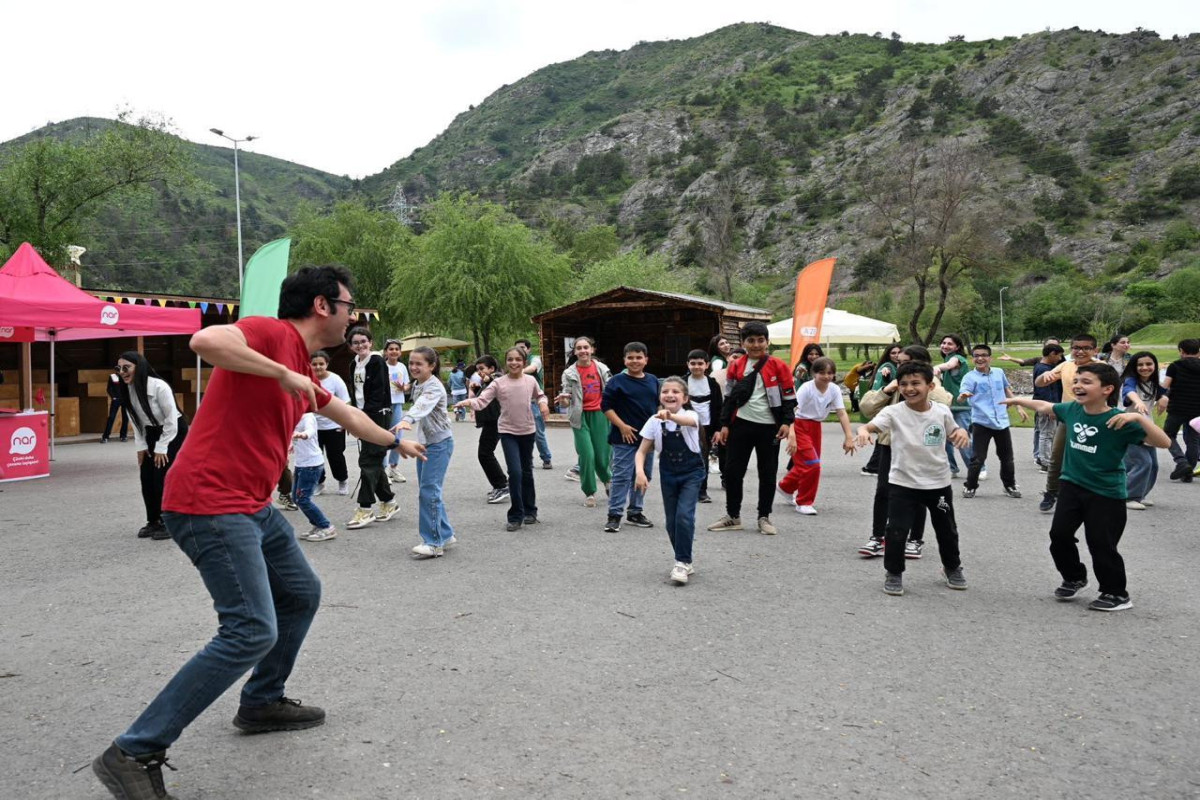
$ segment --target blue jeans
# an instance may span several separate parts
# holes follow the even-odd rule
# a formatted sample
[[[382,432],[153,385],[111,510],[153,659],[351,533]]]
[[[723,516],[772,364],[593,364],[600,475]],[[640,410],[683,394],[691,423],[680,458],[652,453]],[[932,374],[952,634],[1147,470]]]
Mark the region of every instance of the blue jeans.
[[[167,749],[190,723],[251,668],[253,672],[241,691],[241,705],[260,708],[279,700],[320,602],[322,584],[298,545],[292,527],[271,504],[256,513],[207,516],[164,512],[164,521],[175,542],[197,568],[213,600],[219,624],[216,636],[181,668],[126,732],[114,740],[119,748],[133,756],[145,755]]]
[[[703,466],[681,472],[675,472],[659,468],[665,516],[665,524],[669,539],[674,549],[675,561],[691,564],[693,559],[692,551],[695,529],[695,513],[702,485],[707,474],[707,460]]]
[[[1158,461],[1156,449],[1142,445],[1131,445],[1125,450],[1124,463],[1127,474],[1127,495],[1129,500],[1140,501],[1148,495],[1156,482],[1158,474]]]
[[[312,499],[313,492],[324,471],[323,465],[308,467],[295,467],[294,472],[292,498],[311,524],[323,529],[330,527],[330,523],[327,517]]]
[[[419,514],[418,525],[421,538],[427,544],[440,547],[455,534],[449,522],[442,497],[442,488],[454,448],[454,438],[447,438],[440,442],[426,445],[426,461],[418,460],[416,468],[419,487]]]
[[[395,427],[401,420],[403,416],[403,403],[392,403],[391,407],[392,409],[390,427]],[[389,466],[398,466],[400,459],[400,454],[398,449],[393,449],[388,451],[385,461]]]
[[[531,406],[536,427],[535,440],[540,459],[546,464],[551,463],[552,459],[551,452],[548,445],[545,422],[542,417],[538,402],[532,402]]]
[[[537,517],[536,495],[533,470],[533,451],[535,434],[520,435],[507,433],[500,433],[500,442],[508,473],[508,482],[510,497],[510,508],[507,515],[508,523],[521,524],[526,516]]]
[[[608,516],[621,516],[624,509],[628,515],[640,514],[643,510],[644,493],[633,487],[636,475],[634,457],[639,446],[622,443],[612,445],[611,484],[608,507]],[[655,454],[652,449],[645,457],[644,470],[647,476],[652,475]],[[627,509],[625,504],[628,498]]]
[[[970,408],[960,410],[951,410],[956,424],[970,434],[972,421]],[[954,456],[954,446],[947,440],[945,447],[949,464],[951,471],[957,473],[959,469]],[[962,455],[965,467],[969,467],[973,457],[973,447],[969,442],[966,447],[959,449],[959,453]]]

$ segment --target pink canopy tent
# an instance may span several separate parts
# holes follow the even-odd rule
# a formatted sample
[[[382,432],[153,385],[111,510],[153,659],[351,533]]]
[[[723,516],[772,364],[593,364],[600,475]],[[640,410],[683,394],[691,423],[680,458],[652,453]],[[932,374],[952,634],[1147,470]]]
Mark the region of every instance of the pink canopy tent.
[[[51,409],[54,409],[54,342],[64,340],[190,334],[201,328],[200,310],[194,309],[178,309],[108,303],[80,289],[64,279],[42,259],[29,243],[23,243],[0,271],[0,329],[13,328],[13,336],[0,341],[47,341],[51,343],[50,357]],[[31,396],[32,376],[25,372],[25,397]]]

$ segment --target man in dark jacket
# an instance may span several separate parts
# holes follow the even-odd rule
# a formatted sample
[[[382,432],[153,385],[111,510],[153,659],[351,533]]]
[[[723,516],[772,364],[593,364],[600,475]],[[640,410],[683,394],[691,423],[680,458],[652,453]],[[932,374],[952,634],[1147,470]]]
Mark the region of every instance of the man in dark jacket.
[[[1189,422],[1200,415],[1200,339],[1183,339],[1178,346],[1180,358],[1167,366],[1165,379],[1161,383],[1167,394],[1158,401],[1159,411],[1165,410],[1167,414],[1163,429],[1171,441],[1169,451],[1176,465],[1170,476],[1171,480],[1191,482],[1200,454],[1200,434],[1190,427]],[[1175,436],[1182,427],[1184,446],[1181,450]]]
[[[372,334],[366,327],[354,327],[349,331],[348,342],[355,355],[352,365],[352,402],[382,428],[389,428],[391,417],[391,397],[387,363],[381,355],[371,352]],[[358,496],[358,509],[346,526],[349,530],[363,528],[377,521],[383,522],[391,519],[399,510],[385,472],[384,459],[388,449],[360,439],[358,464],[360,471],[360,482]],[[377,497],[380,505],[373,508]]]

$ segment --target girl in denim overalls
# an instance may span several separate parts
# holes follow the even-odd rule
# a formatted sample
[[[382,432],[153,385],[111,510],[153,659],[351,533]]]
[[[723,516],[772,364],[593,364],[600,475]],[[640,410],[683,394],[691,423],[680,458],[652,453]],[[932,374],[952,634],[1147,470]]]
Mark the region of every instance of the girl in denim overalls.
[[[682,408],[688,399],[687,383],[679,377],[669,377],[662,381],[660,389],[660,410],[646,422],[641,431],[642,442],[635,456],[636,488],[644,492],[650,483],[644,468],[647,454],[653,449],[659,459],[666,527],[674,552],[675,562],[669,579],[678,585],[686,584],[693,571],[692,547],[694,536],[696,507],[706,472],[706,466],[702,457],[697,413]]]

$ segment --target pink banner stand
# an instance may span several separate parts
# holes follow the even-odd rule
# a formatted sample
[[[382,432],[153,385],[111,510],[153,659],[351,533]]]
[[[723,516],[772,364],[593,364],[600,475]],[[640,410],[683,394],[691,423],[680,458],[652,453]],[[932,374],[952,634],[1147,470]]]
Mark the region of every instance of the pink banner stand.
[[[49,444],[49,413],[43,412],[7,413],[0,411],[0,482],[23,480],[50,476]]]

